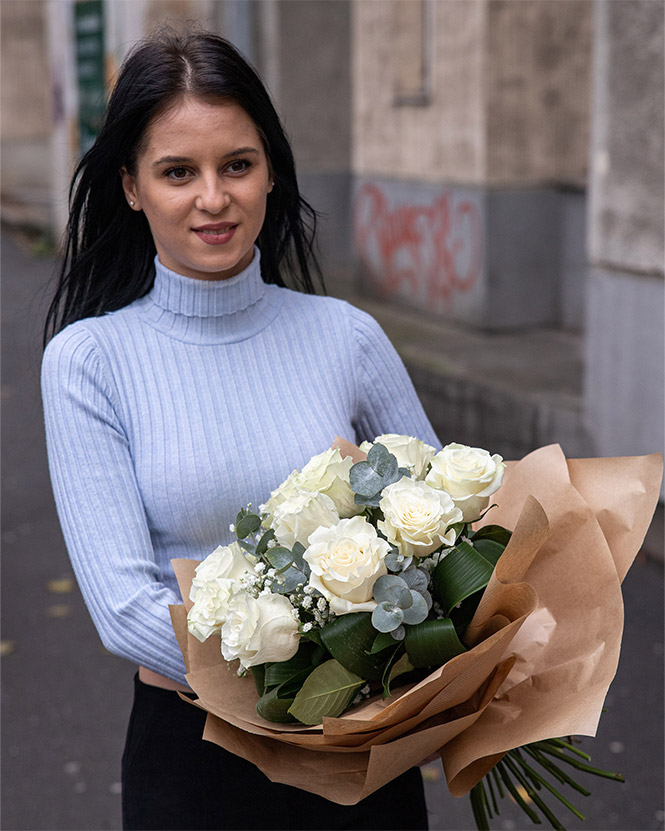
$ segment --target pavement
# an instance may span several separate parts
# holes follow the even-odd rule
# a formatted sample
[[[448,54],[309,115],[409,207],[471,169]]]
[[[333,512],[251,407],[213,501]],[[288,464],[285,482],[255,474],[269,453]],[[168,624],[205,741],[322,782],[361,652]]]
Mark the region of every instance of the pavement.
[[[6,831],[66,831],[120,828],[120,759],[131,702],[131,683],[135,668],[102,648],[78,591],[60,534],[48,480],[39,391],[40,338],[55,261],[30,255],[35,248],[3,231],[1,254],[2,280],[2,546],[2,795],[0,827]],[[570,424],[581,403],[580,339],[551,332],[490,336],[460,331],[355,295],[352,285],[338,281],[332,292],[351,297],[375,314],[401,351],[439,434],[461,440],[494,432],[497,444],[486,445],[512,459],[532,441],[546,443],[541,437],[560,432],[567,454],[586,438]],[[663,595],[662,532],[656,526],[624,582],[625,626],[623,653],[596,739],[582,740],[595,765],[623,772],[627,784],[587,779],[593,795],[574,800],[587,816],[587,822],[564,818],[568,829],[639,831],[664,828],[663,769]],[[475,828],[468,800],[449,797],[439,764],[423,767],[432,831]],[[528,827],[514,807],[506,803],[492,827],[507,830]],[[511,417],[513,434],[526,425],[531,430],[518,438],[510,435]]]

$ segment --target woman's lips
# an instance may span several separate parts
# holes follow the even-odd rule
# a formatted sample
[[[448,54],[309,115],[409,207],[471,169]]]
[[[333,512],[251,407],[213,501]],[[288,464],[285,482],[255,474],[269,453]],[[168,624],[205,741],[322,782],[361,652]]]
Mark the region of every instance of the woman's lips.
[[[232,238],[238,226],[235,224],[225,224],[221,225],[217,225],[203,226],[192,229],[197,236],[206,243],[212,245],[222,245],[228,243]]]

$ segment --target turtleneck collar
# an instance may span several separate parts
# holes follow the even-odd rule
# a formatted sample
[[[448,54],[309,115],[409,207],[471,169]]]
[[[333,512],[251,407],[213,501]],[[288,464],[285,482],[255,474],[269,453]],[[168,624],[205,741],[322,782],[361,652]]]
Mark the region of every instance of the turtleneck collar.
[[[155,282],[149,293],[134,304],[138,315],[156,329],[178,340],[196,343],[217,343],[238,341],[252,336],[269,324],[278,312],[282,301],[280,288],[264,284],[261,275],[259,250],[255,246],[253,259],[248,267],[234,277],[223,280],[201,280],[184,276],[167,268],[155,257]]]

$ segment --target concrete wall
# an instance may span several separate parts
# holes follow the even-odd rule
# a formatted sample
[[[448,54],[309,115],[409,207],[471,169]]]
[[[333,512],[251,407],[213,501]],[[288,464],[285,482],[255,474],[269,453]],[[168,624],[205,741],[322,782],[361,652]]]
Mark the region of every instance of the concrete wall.
[[[663,173],[664,137],[663,68],[664,60],[664,3],[647,0],[599,0],[596,7],[597,43],[594,77],[593,129],[589,211],[589,252],[592,271],[589,283],[586,342],[586,409],[597,452],[603,455],[648,453],[663,450],[665,398],[663,364],[665,286],[663,275],[664,178]]]
[[[587,0],[490,0],[487,11],[486,75],[487,139],[486,181],[493,183],[519,183],[550,182],[558,184],[584,184],[587,170],[589,131],[589,94],[590,90],[593,4]]]
[[[431,95],[421,104],[395,103],[401,79],[400,57],[407,51],[394,49],[399,21],[396,0],[355,0],[353,8],[353,170],[359,176],[378,176],[419,181],[476,184],[484,182],[486,165],[485,60],[485,34],[487,23],[487,0],[427,0],[431,5],[431,23],[425,35],[431,39]]]
[[[580,329],[583,322],[585,270],[583,196],[580,188],[587,170],[592,22],[592,5],[584,0],[418,0],[356,0],[354,7],[354,93],[353,158],[356,177],[353,222],[361,285],[369,291],[448,318],[493,330],[544,325]],[[414,71],[399,43],[406,37],[397,27],[409,27],[403,11],[420,8],[424,9],[430,46],[422,49],[431,71],[420,96],[399,96],[404,73]],[[422,47],[415,25],[411,31],[412,51]],[[474,209],[458,215],[458,205],[468,202]]]
[[[0,124],[0,135],[2,143],[2,172],[1,176],[2,214],[5,220],[48,227],[51,220],[50,197],[50,175],[51,163],[49,150],[51,119],[50,86],[45,81],[49,76],[46,16],[46,3],[41,0],[30,2],[0,2],[0,102],[2,113]]]

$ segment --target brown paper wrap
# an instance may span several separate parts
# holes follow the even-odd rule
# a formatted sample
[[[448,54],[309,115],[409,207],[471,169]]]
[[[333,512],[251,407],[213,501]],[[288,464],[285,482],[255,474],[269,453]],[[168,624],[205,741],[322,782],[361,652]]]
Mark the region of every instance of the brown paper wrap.
[[[187,631],[186,615],[192,603],[171,607],[173,624],[185,661],[188,682],[199,698],[193,703],[208,713],[203,737],[256,764],[271,780],[296,786],[342,804],[354,804],[433,753],[440,751],[451,794],[463,796],[509,749],[537,740],[572,734],[594,735],[606,693],[617,668],[623,625],[623,606],[620,585],[643,540],[657,502],[662,472],[661,455],[610,459],[567,460],[555,444],[538,450],[508,466],[504,480],[484,521],[514,529],[513,536],[497,566],[465,637],[471,650],[454,658],[415,686],[395,690],[392,699],[367,701],[337,718],[325,718],[322,726],[280,725],[265,721],[256,712],[257,695],[251,677],[240,678],[221,656],[218,637],[201,643]],[[172,561],[183,597],[188,598],[196,561]],[[341,451],[349,456],[358,449],[346,444]]]

